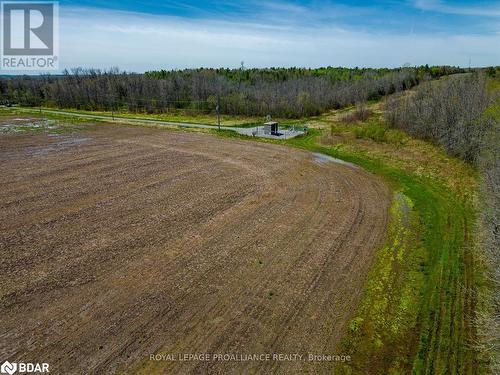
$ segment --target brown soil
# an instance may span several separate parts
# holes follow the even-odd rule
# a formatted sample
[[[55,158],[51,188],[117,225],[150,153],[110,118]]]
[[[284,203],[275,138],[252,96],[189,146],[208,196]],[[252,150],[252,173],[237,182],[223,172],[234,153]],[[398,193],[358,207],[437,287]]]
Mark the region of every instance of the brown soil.
[[[284,361],[207,361],[149,361],[152,353],[213,353],[257,354],[264,353],[333,354],[359,299],[376,250],[385,237],[390,192],[382,182],[358,168],[317,160],[311,153],[275,145],[220,138],[207,135],[142,128],[99,125],[73,135],[20,134],[0,136],[0,360],[51,363],[51,373],[76,374],[128,372],[191,373],[322,373],[332,368],[332,362]]]

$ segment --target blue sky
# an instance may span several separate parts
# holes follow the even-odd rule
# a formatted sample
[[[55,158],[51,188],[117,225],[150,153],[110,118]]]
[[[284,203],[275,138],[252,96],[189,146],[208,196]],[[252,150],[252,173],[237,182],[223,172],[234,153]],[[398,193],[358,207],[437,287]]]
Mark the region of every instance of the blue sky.
[[[169,1],[87,0],[81,1],[61,0],[60,8],[61,67],[82,66],[104,68],[116,66],[129,71],[141,71],[163,68],[169,69],[208,66],[237,67],[243,60],[248,67],[281,66],[351,66],[392,67],[406,64],[445,64],[467,66],[471,59],[473,66],[500,65],[500,1],[441,1],[437,0],[377,1],[344,1],[316,0],[286,1],[280,0],[214,1]]]

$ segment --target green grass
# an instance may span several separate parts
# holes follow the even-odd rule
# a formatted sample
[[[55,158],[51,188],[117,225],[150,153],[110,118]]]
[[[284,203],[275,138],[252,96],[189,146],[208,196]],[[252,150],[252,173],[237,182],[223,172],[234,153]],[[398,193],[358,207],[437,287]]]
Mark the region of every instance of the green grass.
[[[359,127],[355,127],[353,130],[354,134],[357,139],[371,139],[377,142],[386,142],[386,134],[387,130],[386,128],[374,125],[369,125],[367,126]]]
[[[337,135],[352,136],[358,140],[371,140],[380,143],[388,143],[396,145],[403,145],[407,136],[401,131],[389,128],[384,122],[380,114],[372,114],[369,119],[363,122],[346,123],[341,120],[337,121],[330,125],[330,135],[333,136]]]
[[[351,319],[347,335],[342,344],[342,351],[353,353],[356,368],[372,372],[375,367],[381,373],[409,373],[412,366],[410,359],[414,354],[415,341],[418,312],[413,306],[418,306],[421,295],[420,291],[424,286],[424,268],[428,261],[423,246],[415,246],[416,242],[415,234],[419,231],[418,215],[410,198],[399,191],[395,195],[391,210],[391,222],[389,226],[387,243],[378,253],[376,262],[371,272],[366,288],[364,299],[355,317]],[[344,366],[341,371],[349,374],[350,367]],[[411,345],[400,345],[408,342]]]

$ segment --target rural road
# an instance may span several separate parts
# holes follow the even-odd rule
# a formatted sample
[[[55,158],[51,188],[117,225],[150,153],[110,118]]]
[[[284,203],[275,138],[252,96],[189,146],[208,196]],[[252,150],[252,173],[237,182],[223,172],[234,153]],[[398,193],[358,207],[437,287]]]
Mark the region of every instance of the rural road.
[[[324,373],[331,371],[335,363],[299,361],[150,361],[150,354],[257,354],[262,353],[335,354],[347,324],[361,298],[366,277],[373,262],[375,251],[384,241],[391,193],[383,182],[359,168],[330,162],[304,151],[275,145],[195,134],[128,126],[91,126],[73,135],[20,134],[0,135],[0,317],[0,357],[11,361],[48,362],[54,374],[107,374],[111,373],[160,374]]]
[[[15,107],[16,110],[31,112],[35,111],[41,113],[61,115],[86,119],[95,120],[103,120],[124,123],[130,123],[151,124],[169,126],[182,126],[191,128],[214,129],[218,129],[218,125],[212,125],[192,123],[178,122],[166,121],[150,119],[136,119],[127,117],[113,116],[96,115],[57,110],[52,110],[32,108]],[[234,130],[243,128],[221,126],[221,130]]]

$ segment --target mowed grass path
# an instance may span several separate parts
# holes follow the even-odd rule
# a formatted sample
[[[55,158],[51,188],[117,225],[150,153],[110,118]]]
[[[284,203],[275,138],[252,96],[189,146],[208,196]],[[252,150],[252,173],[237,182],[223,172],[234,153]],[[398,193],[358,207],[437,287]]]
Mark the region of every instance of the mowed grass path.
[[[366,154],[349,152],[339,148],[318,145],[319,131],[313,131],[309,136],[289,141],[290,145],[326,154],[358,165],[384,178],[392,187],[395,192],[395,198],[391,212],[392,217],[386,246],[379,251],[377,260],[367,283],[364,300],[351,322],[341,350],[351,353],[354,359],[351,363],[338,369],[338,373],[403,374],[478,374],[480,370],[470,345],[475,335],[471,322],[475,310],[474,289],[477,278],[472,251],[475,215],[472,201],[468,195],[455,191],[454,186],[448,186],[445,179],[441,180],[393,166]],[[463,166],[464,182],[470,181],[470,169]]]

